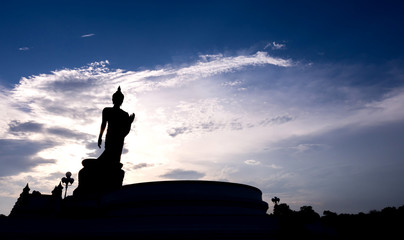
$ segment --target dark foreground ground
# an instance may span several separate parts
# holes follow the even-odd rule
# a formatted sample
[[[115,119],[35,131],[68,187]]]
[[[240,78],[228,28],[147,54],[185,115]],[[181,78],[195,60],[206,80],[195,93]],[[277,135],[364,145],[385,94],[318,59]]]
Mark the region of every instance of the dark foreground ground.
[[[310,218],[296,215],[290,216],[280,216],[268,215],[258,219],[255,215],[252,219],[247,216],[174,216],[168,217],[160,216],[125,219],[102,218],[98,219],[32,219],[28,218],[22,219],[15,219],[3,216],[0,220],[0,239],[125,239],[368,239],[404,239],[404,222],[403,207],[397,209],[388,207],[382,211],[375,211],[365,214],[342,214],[338,215],[330,213],[320,218]]]

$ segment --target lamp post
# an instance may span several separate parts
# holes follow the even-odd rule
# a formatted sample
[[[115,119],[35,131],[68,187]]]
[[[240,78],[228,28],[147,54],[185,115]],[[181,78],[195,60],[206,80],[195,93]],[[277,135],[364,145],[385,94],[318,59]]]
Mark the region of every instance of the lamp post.
[[[71,172],[66,172],[66,177],[63,177],[61,181],[63,182],[61,183],[64,183],[66,187],[65,193],[65,197],[66,199],[67,191],[69,184],[69,182],[71,186],[74,181],[73,177],[72,179],[71,176],[72,175]]]

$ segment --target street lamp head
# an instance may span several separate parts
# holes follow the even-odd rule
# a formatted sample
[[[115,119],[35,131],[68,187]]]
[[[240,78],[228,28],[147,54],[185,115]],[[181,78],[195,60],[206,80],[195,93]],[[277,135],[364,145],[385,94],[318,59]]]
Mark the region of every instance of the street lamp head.
[[[66,177],[64,177],[61,179],[62,183],[66,184],[66,185],[70,183],[71,184],[75,181],[73,180],[75,179],[71,178],[72,174],[71,172],[66,172]]]
[[[66,187],[65,192],[65,197],[66,199],[67,191],[69,184],[69,182],[71,186],[72,185],[74,181],[74,180],[75,179],[71,178],[72,174],[71,172],[66,172],[66,177],[64,177],[61,179],[62,183],[64,183]]]

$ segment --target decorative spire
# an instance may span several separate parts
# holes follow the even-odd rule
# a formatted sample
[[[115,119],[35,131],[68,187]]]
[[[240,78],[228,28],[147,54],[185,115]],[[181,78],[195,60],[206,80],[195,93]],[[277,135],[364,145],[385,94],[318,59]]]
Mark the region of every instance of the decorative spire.
[[[29,194],[30,189],[28,185],[28,182],[25,187],[23,189],[22,193],[20,195],[21,198],[24,198],[28,196]]]
[[[54,190],[52,192],[52,196],[60,199],[62,198],[62,194],[63,186],[62,187],[61,183],[60,181],[58,186],[55,186]]]
[[[30,189],[28,184],[28,182],[23,190],[23,193],[29,193]]]

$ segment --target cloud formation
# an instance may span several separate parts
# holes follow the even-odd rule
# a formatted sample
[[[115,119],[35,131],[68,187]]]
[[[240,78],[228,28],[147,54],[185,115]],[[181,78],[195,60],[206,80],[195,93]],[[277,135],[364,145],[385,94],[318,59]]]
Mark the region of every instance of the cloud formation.
[[[14,120],[9,123],[9,131],[13,133],[17,133],[21,132],[22,133],[37,132],[41,132],[43,129],[43,124],[40,124],[33,121],[30,121],[22,123],[17,120]]]
[[[199,179],[205,176],[205,174],[197,171],[192,170],[174,169],[175,170],[171,170],[164,174],[160,175],[160,177],[168,179],[185,179],[183,180],[191,179],[191,180],[195,179]]]
[[[98,156],[102,151],[96,145],[103,107],[112,105],[111,96],[120,85],[126,99],[121,107],[130,113],[135,112],[136,118],[125,144],[125,150],[122,160],[127,171],[125,175],[126,183],[167,179],[194,179],[225,180],[251,184],[264,190],[264,197],[271,198],[270,194],[277,194],[281,199],[301,206],[303,202],[312,203],[313,191],[320,195],[332,194],[326,187],[316,183],[316,179],[321,179],[329,173],[334,176],[327,184],[338,187],[339,179],[354,176],[345,170],[350,168],[349,162],[337,159],[348,158],[356,162],[355,169],[367,163],[366,147],[360,145],[360,161],[351,157],[357,152],[342,143],[356,136],[358,142],[366,142],[366,133],[379,129],[382,137],[398,138],[400,131],[390,131],[386,126],[393,125],[398,128],[404,120],[404,91],[402,87],[383,88],[368,85],[366,93],[346,79],[358,78],[364,67],[324,66],[302,66],[288,59],[274,58],[264,51],[252,54],[231,56],[222,54],[200,55],[197,61],[182,65],[168,65],[159,68],[134,71],[118,69],[110,69],[108,61],[95,62],[79,68],[55,70],[49,73],[25,77],[12,89],[0,89],[1,109],[8,109],[7,113],[0,111],[1,161],[5,167],[0,172],[0,176],[7,176],[15,182],[24,182],[30,175],[30,180],[66,171],[77,173],[81,167],[81,159]],[[384,146],[383,150],[391,153],[379,159],[387,160],[396,169],[401,169],[397,151]],[[41,190],[58,183],[49,178],[46,182],[35,182]],[[369,169],[361,172],[366,180],[373,170]],[[313,207],[332,206],[322,202]],[[373,166],[379,166],[377,160],[373,159]],[[7,183],[3,181],[0,185],[1,190]],[[346,131],[346,135],[338,135],[342,130]],[[21,186],[13,194],[18,196]]]
[[[264,50],[270,47],[271,47],[272,50],[277,50],[284,49],[286,48],[286,44],[279,43],[273,42],[269,42],[271,43],[267,43],[264,48]]]
[[[248,165],[259,165],[260,163],[261,162],[256,160],[250,159],[249,160],[245,160],[244,163]]]
[[[23,148],[21,152],[23,161],[37,157],[38,163],[47,162],[44,157],[52,159],[53,167],[49,167],[49,172],[56,172],[68,167],[70,171],[78,171],[80,167],[80,159],[99,153],[97,149],[91,150],[99,129],[100,116],[102,108],[111,104],[110,99],[117,86],[121,86],[126,97],[123,108],[129,111],[136,112],[138,117],[134,125],[140,129],[140,138],[144,138],[143,143],[154,144],[147,139],[154,139],[169,148],[177,143],[166,140],[164,135],[173,137],[185,134],[194,134],[207,133],[225,129],[241,129],[244,124],[232,116],[220,114],[224,103],[222,98],[213,98],[205,95],[211,93],[206,92],[194,101],[191,97],[195,94],[188,90],[199,85],[212,84],[213,78],[222,77],[228,73],[233,73],[250,67],[270,65],[282,67],[287,67],[292,65],[291,61],[272,57],[263,51],[250,55],[228,56],[221,55],[211,56],[207,55],[201,56],[199,61],[183,66],[170,66],[156,70],[126,71],[119,69],[108,69],[108,61],[95,62],[80,68],[56,70],[50,73],[27,77],[23,77],[17,85],[10,91],[4,92],[6,101],[2,102],[2,107],[10,109],[9,113],[1,117],[1,134],[3,139],[16,139],[12,141],[34,142],[43,148],[32,150]],[[140,158],[144,156],[133,156],[142,145],[129,142],[125,149],[132,149],[124,156]],[[134,170],[145,169],[161,160],[134,166]],[[2,159],[10,160],[17,152],[9,152],[3,148],[4,155],[11,154]],[[149,131],[157,125],[166,130],[160,131]],[[219,83],[214,91],[220,90],[227,85]],[[27,168],[20,171],[24,171],[38,165],[33,164],[26,164]],[[161,159],[154,152],[151,157],[157,159]],[[8,171],[12,174],[18,174],[18,168],[14,171]],[[154,93],[162,93],[161,97],[156,98]],[[173,93],[165,96],[162,90]],[[51,147],[44,147],[43,142],[49,143]],[[228,78],[224,78],[218,82],[228,82]],[[171,114],[155,114],[159,111]],[[156,172],[155,177],[163,174]],[[137,99],[133,97],[144,96]]]
[[[153,164],[143,163],[138,163],[140,164],[136,164],[131,167],[131,169],[135,170],[143,168],[155,166]]]
[[[38,156],[38,153],[44,149],[53,147],[54,145],[52,143],[46,142],[23,140],[5,139],[0,139],[0,152],[3,154],[0,158],[0,165],[2,166],[0,169],[0,177],[16,175],[22,172],[26,172],[32,170],[33,168],[42,164],[51,164],[57,162],[52,159],[45,159]]]

